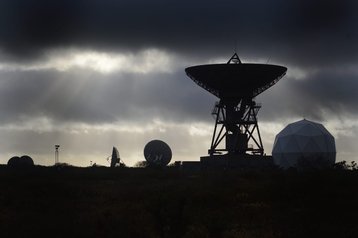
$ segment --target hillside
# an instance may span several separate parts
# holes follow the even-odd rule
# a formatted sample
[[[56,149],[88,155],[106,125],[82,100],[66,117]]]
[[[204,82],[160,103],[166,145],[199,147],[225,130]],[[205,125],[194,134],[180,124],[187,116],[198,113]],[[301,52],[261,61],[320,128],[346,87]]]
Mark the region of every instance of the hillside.
[[[205,171],[193,173],[180,171],[174,168],[159,170],[132,168],[63,168],[37,167],[31,170],[13,170],[2,166],[0,170],[0,229],[1,237],[33,237],[40,236],[63,237],[276,237],[357,237],[358,229],[356,225],[358,218],[358,171],[337,170],[315,171],[300,173],[293,171],[284,172],[279,170],[261,171],[223,171],[215,172]]]

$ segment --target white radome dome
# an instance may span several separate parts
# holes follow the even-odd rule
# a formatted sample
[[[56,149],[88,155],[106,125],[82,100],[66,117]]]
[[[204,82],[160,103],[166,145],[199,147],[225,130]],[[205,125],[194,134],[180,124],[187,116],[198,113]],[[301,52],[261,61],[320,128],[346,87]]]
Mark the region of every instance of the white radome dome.
[[[335,139],[322,124],[314,122],[305,119],[289,124],[280,132],[276,136],[272,152],[273,159],[275,164],[280,167],[286,169],[291,167],[296,168],[307,167],[320,168],[335,164],[336,154]]]

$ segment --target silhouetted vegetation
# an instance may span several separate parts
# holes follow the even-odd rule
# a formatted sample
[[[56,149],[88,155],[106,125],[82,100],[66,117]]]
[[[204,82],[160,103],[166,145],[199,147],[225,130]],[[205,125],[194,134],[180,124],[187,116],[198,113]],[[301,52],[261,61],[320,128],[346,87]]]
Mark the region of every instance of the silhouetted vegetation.
[[[344,160],[336,163],[335,163],[334,167],[335,169],[348,170],[358,170],[358,166],[356,162],[355,161],[351,161],[351,163],[346,163],[348,162]]]
[[[30,167],[34,165],[34,163],[31,157],[26,155],[24,155],[20,157],[16,156],[15,156],[11,158],[10,158],[7,164],[9,167],[18,168],[23,168]]]
[[[107,168],[99,167],[79,168],[66,166],[60,167],[36,167],[24,170],[9,169],[5,166],[0,166],[0,237],[178,237],[335,237],[357,237],[358,231],[356,224],[358,217],[358,170],[332,169],[303,172],[274,170],[234,170],[187,172],[172,168],[159,170],[138,168]]]
[[[139,168],[144,168],[148,166],[148,162],[146,161],[138,161],[134,166],[134,167]]]

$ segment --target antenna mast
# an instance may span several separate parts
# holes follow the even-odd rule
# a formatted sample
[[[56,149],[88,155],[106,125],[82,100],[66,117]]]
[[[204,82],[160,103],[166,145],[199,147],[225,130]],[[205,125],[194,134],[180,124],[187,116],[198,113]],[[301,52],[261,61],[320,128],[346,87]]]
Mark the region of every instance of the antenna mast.
[[[55,145],[55,165],[59,163],[59,149],[60,145]]]

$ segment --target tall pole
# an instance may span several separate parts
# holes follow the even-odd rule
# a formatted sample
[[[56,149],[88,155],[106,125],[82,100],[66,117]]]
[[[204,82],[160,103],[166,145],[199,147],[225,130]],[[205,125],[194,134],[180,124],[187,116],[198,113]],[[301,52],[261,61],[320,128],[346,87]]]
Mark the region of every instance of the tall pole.
[[[59,163],[59,149],[60,145],[55,145],[55,165]]]

